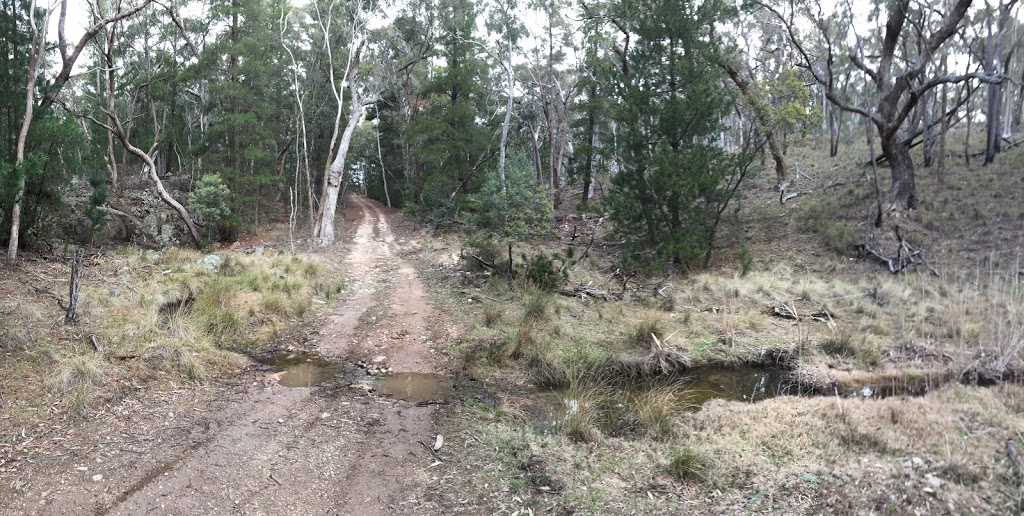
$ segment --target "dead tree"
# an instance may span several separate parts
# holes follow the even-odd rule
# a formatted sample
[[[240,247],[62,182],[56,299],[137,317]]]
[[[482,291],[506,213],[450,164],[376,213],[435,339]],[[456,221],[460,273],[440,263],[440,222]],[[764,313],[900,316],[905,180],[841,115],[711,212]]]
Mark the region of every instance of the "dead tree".
[[[973,79],[990,83],[1003,81],[1003,76],[980,72],[927,76],[929,65],[940,49],[957,31],[973,0],[957,0],[945,13],[938,9],[911,9],[911,0],[897,0],[889,4],[881,45],[876,55],[867,56],[855,31],[854,35],[857,45],[848,49],[846,58],[874,85],[875,94],[869,104],[857,104],[843,98],[838,91],[835,69],[836,60],[840,58],[839,42],[847,36],[820,15],[809,15],[822,40],[821,52],[815,52],[799,34],[800,28],[795,8],[787,11],[765,0],[756,0],[757,4],[784,24],[803,68],[820,84],[824,86],[826,96],[832,104],[845,111],[858,114],[870,120],[877,130],[881,149],[890,166],[892,184],[889,196],[889,212],[913,209],[918,204],[913,161],[903,136],[908,119],[921,99],[931,90],[943,84],[958,83]],[[852,13],[843,24],[852,30]],[[915,53],[903,52],[914,47]]]

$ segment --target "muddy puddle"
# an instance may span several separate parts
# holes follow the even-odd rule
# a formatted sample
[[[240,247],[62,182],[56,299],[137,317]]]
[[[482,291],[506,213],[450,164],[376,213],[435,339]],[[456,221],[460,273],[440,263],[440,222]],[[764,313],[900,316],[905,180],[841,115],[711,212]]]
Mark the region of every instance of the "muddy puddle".
[[[318,355],[309,353],[277,353],[258,359],[260,363],[271,367],[277,371],[271,375],[279,384],[286,387],[309,388],[318,386],[330,381],[346,369],[346,365],[342,363],[328,360]]]
[[[391,373],[390,375],[377,379],[373,384],[379,394],[400,400],[416,403],[436,401],[444,401],[451,393],[453,386],[452,379],[445,375],[430,373]]]
[[[452,378],[446,375],[430,373],[394,372],[385,368],[386,374],[381,374],[382,370],[375,366],[371,369],[361,362],[353,363],[329,360],[315,353],[299,352],[282,352],[259,357],[255,361],[273,369],[272,378],[283,387],[310,388],[328,384],[337,379],[341,378],[340,384],[355,388],[362,387],[365,391],[399,400],[417,403],[445,401],[451,394],[453,387]]]
[[[571,422],[574,418],[585,417],[607,431],[618,431],[632,419],[640,419],[653,404],[673,412],[696,411],[708,401],[715,399],[745,402],[755,402],[781,395],[797,393],[798,388],[790,378],[790,372],[782,369],[746,367],[714,368],[693,368],[685,374],[669,379],[644,381],[627,385],[571,386],[566,388],[548,389],[536,392],[532,397],[536,403],[531,411],[537,429],[543,433],[551,432]]]

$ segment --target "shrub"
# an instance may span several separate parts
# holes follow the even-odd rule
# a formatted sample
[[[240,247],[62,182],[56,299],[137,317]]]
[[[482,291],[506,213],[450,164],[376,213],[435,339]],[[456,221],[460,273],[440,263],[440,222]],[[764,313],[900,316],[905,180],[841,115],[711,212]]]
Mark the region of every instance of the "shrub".
[[[506,162],[504,184],[497,170],[489,173],[480,191],[468,198],[468,207],[467,222],[478,231],[488,231],[498,238],[516,241],[540,234],[550,228],[554,216],[549,188],[536,182],[529,159],[521,153],[511,155]]]
[[[572,248],[568,248],[564,252],[558,252],[546,255],[541,252],[528,257],[524,252],[521,256],[525,266],[525,274],[527,279],[531,284],[539,289],[548,291],[553,290],[568,280],[570,270],[577,262]]]
[[[237,221],[231,218],[231,212],[229,204],[231,193],[219,174],[208,174],[201,177],[197,183],[195,189],[189,196],[189,205],[197,222],[205,226],[208,236],[215,230],[220,238],[237,236]]]

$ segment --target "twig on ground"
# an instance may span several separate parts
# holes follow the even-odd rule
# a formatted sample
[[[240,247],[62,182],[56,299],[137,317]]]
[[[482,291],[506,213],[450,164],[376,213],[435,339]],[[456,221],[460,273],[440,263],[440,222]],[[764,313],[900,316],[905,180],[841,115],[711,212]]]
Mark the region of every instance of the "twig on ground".
[[[424,442],[424,441],[421,440],[417,442],[419,442],[436,460],[444,462],[444,459],[439,456],[431,447]]]

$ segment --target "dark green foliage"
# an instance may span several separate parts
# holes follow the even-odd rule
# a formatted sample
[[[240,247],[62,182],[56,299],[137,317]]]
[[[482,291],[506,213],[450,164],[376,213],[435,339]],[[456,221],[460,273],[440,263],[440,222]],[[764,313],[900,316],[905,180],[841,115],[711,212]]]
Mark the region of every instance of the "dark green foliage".
[[[85,215],[89,221],[89,233],[86,240],[91,241],[105,223],[105,212],[100,208],[106,203],[108,191],[106,182],[105,169],[98,167],[93,167],[89,169],[88,182],[92,190],[84,210]]]
[[[428,108],[411,121],[408,131],[418,174],[406,186],[405,198],[417,199],[420,212],[433,222],[440,222],[455,213],[465,195],[477,191],[482,183],[484,167],[497,150],[491,145],[493,132],[480,121],[488,120],[485,85],[489,82],[487,64],[481,56],[480,42],[475,39],[477,6],[463,0],[441,0],[438,13],[439,35],[436,43],[438,55],[445,63],[426,81],[420,94],[429,100]]]
[[[554,216],[550,195],[550,190],[547,186],[538,184],[532,175],[532,166],[528,158],[521,154],[512,154],[507,161],[506,166],[505,181],[503,185],[497,170],[490,171],[480,191],[470,196],[467,202],[468,213],[465,221],[477,230],[490,233],[504,240],[517,241],[541,234],[550,229]]]
[[[621,139],[623,168],[613,179],[606,206],[614,222],[616,235],[624,241],[623,261],[644,266],[656,266],[668,260],[678,264],[707,263],[719,218],[748,170],[752,154],[727,152],[714,144],[720,121],[735,104],[721,82],[719,45],[706,36],[733,11],[720,1],[703,2],[658,0],[639,10],[627,1],[612,7],[614,17],[627,21],[633,32],[631,45],[610,79],[621,102],[613,107],[613,117],[622,131]]]
[[[201,177],[189,197],[189,206],[194,217],[205,226],[208,237],[215,229],[221,240],[237,239],[237,226],[239,222],[238,217],[233,217],[230,209],[231,193],[219,174],[209,174]]]
[[[738,257],[741,267],[741,275],[745,276],[753,269],[753,258],[747,245],[743,244],[739,251]]]
[[[198,218],[200,222],[208,224],[217,222],[231,213],[229,203],[231,193],[219,174],[208,174],[201,177],[189,197],[189,205],[194,216]]]
[[[542,290],[553,290],[567,281],[569,277],[569,271],[577,262],[572,248],[568,248],[563,252],[558,252],[547,255],[541,252],[528,257],[525,253],[521,255],[524,265],[525,276],[530,284]]]

